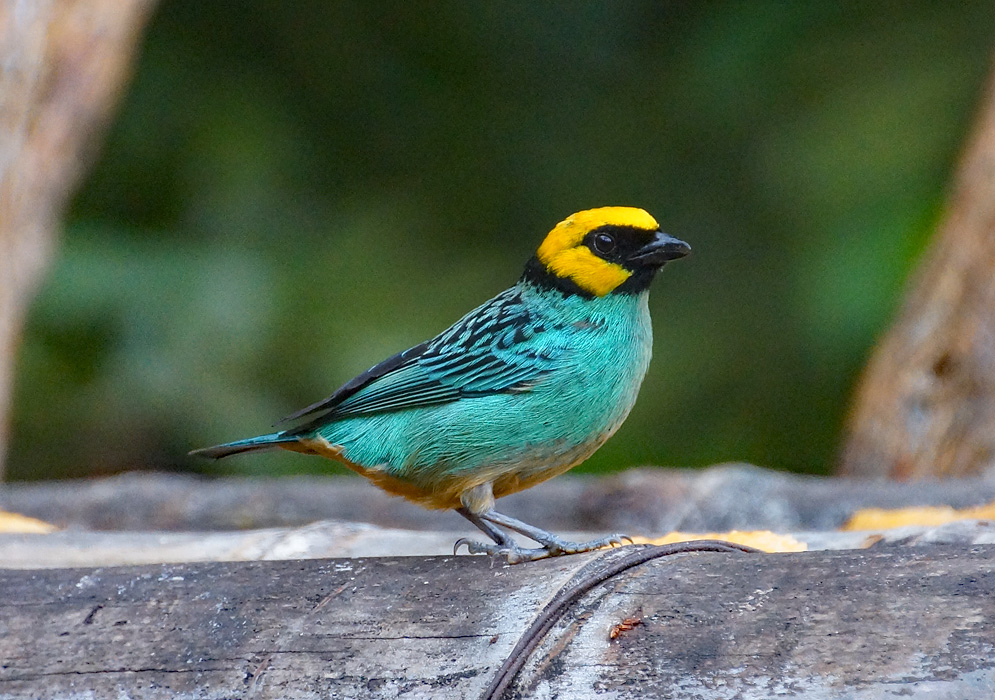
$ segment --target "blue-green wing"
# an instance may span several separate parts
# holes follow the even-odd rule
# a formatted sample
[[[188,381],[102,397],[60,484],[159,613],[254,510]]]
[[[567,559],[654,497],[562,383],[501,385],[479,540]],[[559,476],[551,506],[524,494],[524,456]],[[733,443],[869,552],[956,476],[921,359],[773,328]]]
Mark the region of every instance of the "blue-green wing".
[[[471,397],[504,392],[526,391],[545,374],[557,366],[566,348],[553,342],[548,326],[528,311],[516,289],[512,288],[479,307],[435,338],[386,360],[344,385],[329,398],[303,410],[290,418],[324,412],[310,424],[357,415],[434,405]]]

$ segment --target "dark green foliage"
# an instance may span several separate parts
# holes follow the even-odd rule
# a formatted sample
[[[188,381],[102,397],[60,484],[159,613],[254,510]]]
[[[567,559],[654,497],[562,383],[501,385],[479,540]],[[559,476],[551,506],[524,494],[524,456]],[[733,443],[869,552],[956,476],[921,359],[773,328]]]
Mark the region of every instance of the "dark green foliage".
[[[642,463],[693,465],[737,459],[802,471],[828,469],[852,385],[934,223],[989,66],[995,11],[989,2],[493,2],[394,3],[165,0],[149,30],[137,73],[99,161],[71,209],[61,255],[29,319],[18,379],[10,473],[15,479],[88,474],[132,468],[206,468],[183,457],[188,449],[266,431],[273,420],[330,393],[336,386],[388,355],[427,338],[514,281],[546,231],[572,211],[608,204],[643,206],[695,252],[660,275],[652,297],[657,355],[629,423],[584,468],[603,469]],[[235,460],[223,467],[256,472],[331,469],[320,460],[278,454]]]

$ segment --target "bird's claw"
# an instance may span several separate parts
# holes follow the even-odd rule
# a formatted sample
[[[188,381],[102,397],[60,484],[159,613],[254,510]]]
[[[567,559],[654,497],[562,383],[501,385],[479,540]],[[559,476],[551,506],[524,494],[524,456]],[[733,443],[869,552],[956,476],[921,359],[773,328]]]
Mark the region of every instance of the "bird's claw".
[[[469,538],[464,537],[459,539],[454,543],[453,552],[454,556],[458,555],[459,548],[465,545],[467,548],[468,554],[474,554],[476,546],[480,546],[484,545]]]
[[[550,556],[568,555],[593,551],[607,547],[623,546],[626,542],[633,544],[632,538],[626,535],[616,533],[603,538],[582,543],[567,542],[558,538],[552,538],[540,542],[545,548],[551,551]]]
[[[503,556],[509,564],[512,564],[555,556],[545,548],[531,549],[523,548],[513,544],[509,545],[494,544],[481,542],[467,538],[461,538],[454,544],[454,556],[461,546],[465,546],[469,555],[480,554],[485,554],[493,556]]]
[[[632,538],[626,535],[614,534],[603,538],[584,543],[575,543],[553,538],[540,542],[541,547],[532,549],[520,547],[514,544],[493,544],[476,541],[469,538],[460,538],[454,545],[454,556],[461,546],[466,546],[468,555],[485,554],[493,556],[503,556],[509,564],[513,564],[593,551],[607,547],[623,546],[627,542],[633,544]]]

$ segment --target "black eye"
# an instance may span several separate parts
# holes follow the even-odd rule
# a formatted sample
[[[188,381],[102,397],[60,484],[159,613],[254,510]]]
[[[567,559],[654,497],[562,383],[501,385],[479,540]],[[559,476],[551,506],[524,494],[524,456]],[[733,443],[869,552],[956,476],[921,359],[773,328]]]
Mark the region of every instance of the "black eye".
[[[603,255],[609,254],[615,250],[616,246],[616,242],[613,236],[605,233],[599,233],[594,236],[593,243],[595,250]]]

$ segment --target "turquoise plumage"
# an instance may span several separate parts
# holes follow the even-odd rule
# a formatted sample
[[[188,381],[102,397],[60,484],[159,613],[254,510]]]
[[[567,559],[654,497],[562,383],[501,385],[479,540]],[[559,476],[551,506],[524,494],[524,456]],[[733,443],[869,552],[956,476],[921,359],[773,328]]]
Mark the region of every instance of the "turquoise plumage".
[[[494,499],[554,477],[586,459],[619,428],[633,405],[650,360],[653,339],[647,302],[649,282],[664,263],[687,254],[689,246],[660,232],[655,220],[640,209],[609,207],[577,213],[553,229],[517,284],[475,309],[438,336],[385,360],[341,387],[329,397],[292,415],[287,420],[307,419],[300,426],[193,452],[214,458],[275,447],[324,456],[340,461],[390,492],[430,508],[454,508],[494,540],[495,545],[460,540],[472,552],[500,553],[512,561],[524,561],[622,543],[619,534],[584,544],[566,543],[553,535],[494,511]],[[522,549],[503,530],[514,530],[540,543],[537,549]]]

